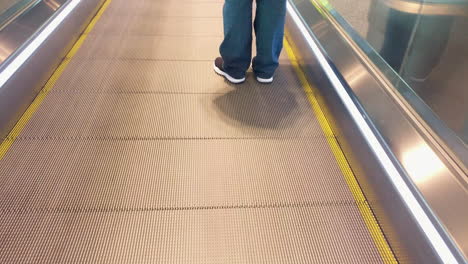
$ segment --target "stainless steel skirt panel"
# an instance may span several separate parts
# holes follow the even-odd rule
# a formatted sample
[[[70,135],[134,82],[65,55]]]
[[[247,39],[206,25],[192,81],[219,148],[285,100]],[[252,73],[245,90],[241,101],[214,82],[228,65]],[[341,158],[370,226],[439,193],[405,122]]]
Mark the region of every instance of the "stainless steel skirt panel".
[[[0,138],[4,138],[12,128],[43,86],[70,48],[103,1],[101,0],[87,0],[80,2],[76,8],[56,29],[42,44],[36,51],[0,89]],[[39,28],[41,26],[54,15],[55,10],[48,7],[46,1],[41,1],[40,3],[18,18],[0,32],[0,42],[2,46],[6,46],[8,54],[2,54],[5,59],[0,66],[0,70],[3,70],[17,55]],[[66,0],[59,3],[66,4]]]

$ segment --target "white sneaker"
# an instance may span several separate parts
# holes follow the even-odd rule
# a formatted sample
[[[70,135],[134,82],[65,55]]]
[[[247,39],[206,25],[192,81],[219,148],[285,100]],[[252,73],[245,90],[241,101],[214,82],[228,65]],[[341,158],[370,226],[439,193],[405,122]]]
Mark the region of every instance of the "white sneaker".
[[[256,78],[259,83],[268,84],[273,82],[273,77],[267,79],[258,77],[256,77]]]
[[[245,77],[243,78],[238,79],[231,76],[223,70],[223,61],[221,57],[217,57],[214,63],[214,69],[216,73],[222,76],[230,82],[234,84],[238,84],[243,82],[247,79]]]

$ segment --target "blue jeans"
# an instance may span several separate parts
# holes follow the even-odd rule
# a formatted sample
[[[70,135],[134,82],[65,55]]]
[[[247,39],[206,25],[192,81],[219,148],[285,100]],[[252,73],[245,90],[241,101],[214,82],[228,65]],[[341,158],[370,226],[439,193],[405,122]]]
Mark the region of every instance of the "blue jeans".
[[[225,72],[235,78],[243,78],[251,63],[252,55],[252,12],[253,0],[225,0],[223,12],[224,24],[224,40],[220,47],[220,53],[224,61],[223,67]],[[286,11],[286,0],[256,0],[257,4],[256,14],[254,24],[256,39],[257,53],[252,62],[252,66],[256,76],[266,79],[272,77],[279,64],[279,56],[283,47],[284,28]]]

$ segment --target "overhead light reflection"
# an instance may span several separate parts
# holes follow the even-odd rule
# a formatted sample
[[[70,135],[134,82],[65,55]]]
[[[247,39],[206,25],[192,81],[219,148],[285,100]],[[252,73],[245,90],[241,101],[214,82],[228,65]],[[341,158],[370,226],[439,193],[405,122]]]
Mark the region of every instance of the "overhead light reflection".
[[[405,168],[414,180],[419,182],[428,180],[436,175],[443,170],[445,166],[439,158],[429,146],[425,145],[423,145],[410,149],[403,154],[403,164]]]
[[[348,70],[345,74],[345,79],[348,80],[349,85],[351,86],[355,85],[358,86],[360,86],[355,84],[365,81],[367,76],[367,72],[364,68],[357,65],[352,65],[352,69]]]
[[[47,0],[43,2],[53,10],[56,11],[61,5],[61,4],[53,0]]]
[[[2,43],[3,45],[0,44],[0,62],[2,62],[6,60],[12,53],[14,50],[6,44]]]
[[[67,5],[31,42],[24,48],[18,56],[14,58],[12,62],[0,73],[0,90],[3,86],[30,57],[40,46],[49,36],[76,7],[82,0],[73,0],[67,4]]]

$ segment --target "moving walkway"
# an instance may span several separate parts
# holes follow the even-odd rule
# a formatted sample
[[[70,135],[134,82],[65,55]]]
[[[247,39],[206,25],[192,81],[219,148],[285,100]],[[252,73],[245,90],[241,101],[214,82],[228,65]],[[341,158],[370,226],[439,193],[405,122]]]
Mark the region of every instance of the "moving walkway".
[[[308,32],[308,19],[299,11],[319,10],[309,2],[288,1],[288,32],[279,70],[272,85],[258,84],[250,71],[246,83],[234,87],[213,73],[212,65],[222,38],[222,1],[164,1],[134,0],[80,1],[74,0],[52,1],[42,0],[25,8],[25,14],[4,27],[0,41],[29,21],[30,16],[43,21],[18,49],[4,56],[0,76],[0,101],[3,143],[0,148],[0,262],[8,263],[361,263],[465,263],[466,244],[444,225],[437,210],[404,172],[380,136],[372,133],[371,118],[356,114],[363,106],[357,104],[350,108],[346,95],[336,88],[337,70],[324,64],[318,38]],[[459,232],[468,232],[462,219]],[[352,86],[343,87],[350,97]],[[466,216],[466,209],[458,211],[460,217]]]

